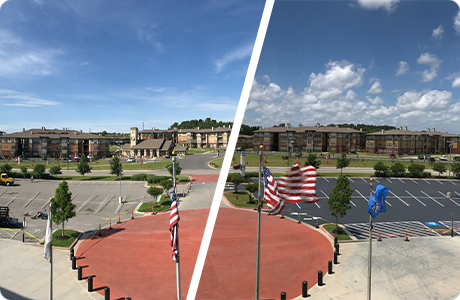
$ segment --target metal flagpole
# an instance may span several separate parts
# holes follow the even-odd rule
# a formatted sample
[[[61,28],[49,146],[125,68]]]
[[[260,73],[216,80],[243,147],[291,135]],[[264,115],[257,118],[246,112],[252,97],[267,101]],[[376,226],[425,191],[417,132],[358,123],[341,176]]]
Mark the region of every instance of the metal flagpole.
[[[259,300],[259,291],[260,271],[260,233],[261,227],[260,229],[261,217],[261,211],[262,195],[263,191],[262,186],[262,151],[261,151],[263,146],[260,146],[259,157],[259,181],[258,191],[257,220],[257,241],[256,264],[256,283],[255,300]]]
[[[53,262],[53,257],[52,252],[53,254],[52,247],[52,240],[51,238],[50,247],[50,282],[49,299],[52,300],[53,298],[53,265],[52,260]],[[52,236],[52,203],[50,200],[50,209],[48,217],[50,221],[51,233]],[[51,201],[51,198],[50,199]]]
[[[367,299],[370,300],[371,298],[371,269],[372,251],[372,226],[373,228],[372,221],[372,217],[373,216],[369,215],[369,245],[368,264],[368,295]],[[370,178],[370,195],[372,195],[372,186],[373,178]]]
[[[180,258],[179,249],[179,244],[178,229],[178,225],[176,225],[176,236],[177,242],[176,269],[176,279],[177,295],[177,299],[180,300],[181,298],[181,293],[180,286],[181,288],[180,281],[180,261],[179,256]],[[175,169],[176,157],[174,156],[172,157],[173,165],[173,192],[176,196],[176,200],[177,202],[176,186],[176,174]]]

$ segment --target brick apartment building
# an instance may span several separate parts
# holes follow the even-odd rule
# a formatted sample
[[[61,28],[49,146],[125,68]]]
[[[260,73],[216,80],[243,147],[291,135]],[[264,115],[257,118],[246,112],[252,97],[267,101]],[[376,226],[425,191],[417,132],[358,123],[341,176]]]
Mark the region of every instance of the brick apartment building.
[[[178,138],[177,143],[186,146],[190,148],[221,148],[226,149],[230,138],[231,130],[231,126],[227,127],[225,126],[215,128],[205,129],[197,127],[196,129],[179,129],[177,132],[177,136]]]
[[[49,129],[42,127],[39,129],[33,129],[25,130],[8,134],[3,134],[0,139],[0,155],[3,157],[19,156],[28,157],[40,157],[45,158],[49,157],[56,158],[62,158],[85,155],[92,155],[95,157],[100,157],[108,155],[109,151],[109,146],[108,139],[102,136],[75,130],[68,130],[67,128],[59,129]]]

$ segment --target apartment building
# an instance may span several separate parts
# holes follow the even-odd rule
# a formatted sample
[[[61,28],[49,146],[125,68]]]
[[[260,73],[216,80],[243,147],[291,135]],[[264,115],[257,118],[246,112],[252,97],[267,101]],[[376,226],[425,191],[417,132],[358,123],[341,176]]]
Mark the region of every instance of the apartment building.
[[[206,129],[197,127],[196,129],[180,129],[177,131],[178,143],[179,144],[186,146],[190,148],[221,148],[225,149],[227,148],[231,132],[231,126],[222,126],[224,127],[210,128]]]
[[[102,136],[75,130],[70,130],[66,128],[61,129],[49,129],[42,127],[39,129],[30,129],[8,134],[3,134],[0,139],[0,155],[3,157],[19,156],[30,157],[40,157],[45,158],[49,157],[56,158],[64,158],[73,156],[92,155],[95,157],[100,157],[108,155],[109,151],[109,146],[108,139]]]
[[[257,150],[262,144],[265,151],[288,151],[290,144],[292,147],[292,151],[304,151],[325,152],[340,153],[350,151],[355,151],[364,148],[365,134],[361,131],[355,130],[350,128],[330,127],[321,126],[319,123],[315,126],[304,126],[300,123],[298,127],[292,127],[289,123],[284,127],[272,127],[256,130],[253,137],[253,149]]]

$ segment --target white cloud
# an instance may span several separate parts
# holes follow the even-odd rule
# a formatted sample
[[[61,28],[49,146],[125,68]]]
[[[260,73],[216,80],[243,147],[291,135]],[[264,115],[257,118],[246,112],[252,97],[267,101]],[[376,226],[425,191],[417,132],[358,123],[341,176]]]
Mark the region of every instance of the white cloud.
[[[456,88],[460,87],[460,77],[456,77],[453,82],[452,84],[452,88]]]
[[[20,106],[31,107],[48,106],[52,106],[60,104],[59,102],[49,100],[40,98],[30,94],[18,92],[13,90],[0,89],[0,104],[7,106]]]
[[[427,52],[421,54],[417,61],[420,64],[427,64],[431,67],[430,68],[429,70],[425,70],[421,73],[422,75],[422,81],[424,82],[428,82],[433,80],[437,75],[442,60],[438,59],[436,55]]]
[[[80,65],[84,66],[89,65],[89,62],[88,61],[80,63]]]
[[[404,61],[400,61],[399,63],[399,67],[396,72],[396,76],[403,75],[407,73],[409,69],[408,63]]]
[[[371,96],[366,96],[367,101],[373,105],[379,105],[383,104],[383,100],[378,96],[374,97],[376,98],[369,97]]]
[[[383,8],[389,11],[392,11],[395,7],[395,5],[401,0],[358,0],[358,2],[363,8],[368,9],[376,9]]]
[[[382,89],[380,79],[376,78],[372,78],[371,77],[370,82],[374,82],[373,83],[371,87],[367,93],[374,94],[378,94],[382,92]]]
[[[0,10],[1,8],[5,2],[9,1],[7,0],[0,0]]]
[[[460,35],[460,9],[459,11],[455,17],[454,18],[454,26],[453,26],[457,34]]]
[[[248,44],[233,50],[227,53],[221,58],[216,60],[215,63],[215,73],[220,73],[225,66],[233,62],[238,61],[250,56],[252,52],[253,48],[253,44],[251,43],[249,44]]]
[[[440,25],[435,29],[433,29],[432,35],[432,39],[437,40],[442,40],[443,36],[444,30],[442,25]]]
[[[164,52],[165,48],[163,43],[160,42],[158,36],[159,34],[157,25],[153,24],[148,27],[138,28],[137,29],[137,35],[140,42],[144,44],[148,44],[152,45],[160,52]]]

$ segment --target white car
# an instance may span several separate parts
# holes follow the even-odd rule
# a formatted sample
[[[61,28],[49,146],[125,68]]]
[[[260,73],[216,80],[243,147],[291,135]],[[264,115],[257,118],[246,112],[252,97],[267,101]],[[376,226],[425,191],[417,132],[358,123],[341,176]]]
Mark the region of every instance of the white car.
[[[447,157],[443,155],[442,157],[441,155],[439,159],[442,161],[447,161]]]
[[[127,162],[136,162],[136,159],[131,157],[127,159]]]

